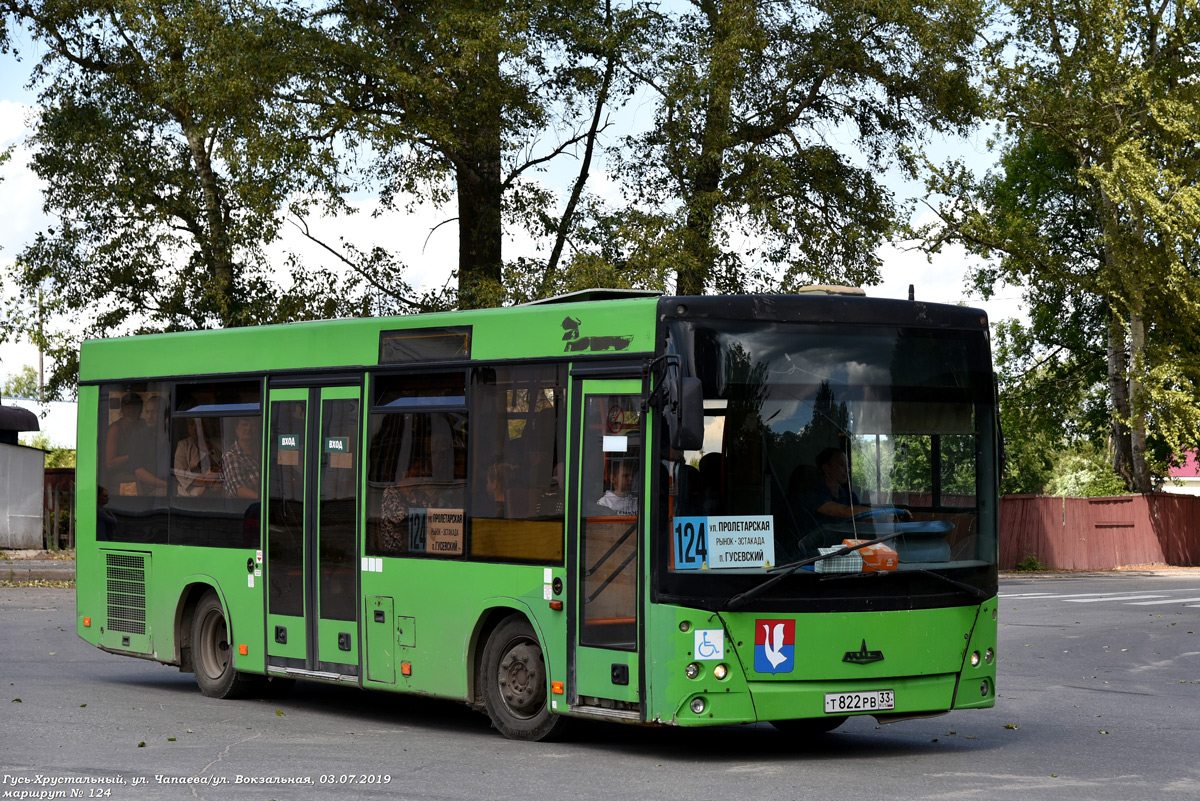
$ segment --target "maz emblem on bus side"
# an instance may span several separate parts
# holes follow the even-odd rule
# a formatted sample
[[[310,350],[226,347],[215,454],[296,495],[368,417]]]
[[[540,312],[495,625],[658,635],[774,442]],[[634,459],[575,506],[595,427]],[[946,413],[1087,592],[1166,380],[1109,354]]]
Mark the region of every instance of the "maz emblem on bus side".
[[[884,660],[884,656],[881,651],[873,650],[868,650],[864,638],[860,650],[856,652],[846,652],[843,658],[844,662],[859,664],[868,664]]]
[[[581,337],[579,331],[581,321],[569,316],[562,321],[562,326],[564,330],[563,341],[567,343],[565,347],[565,352],[586,352],[621,351],[628,348],[633,338],[631,335]]]

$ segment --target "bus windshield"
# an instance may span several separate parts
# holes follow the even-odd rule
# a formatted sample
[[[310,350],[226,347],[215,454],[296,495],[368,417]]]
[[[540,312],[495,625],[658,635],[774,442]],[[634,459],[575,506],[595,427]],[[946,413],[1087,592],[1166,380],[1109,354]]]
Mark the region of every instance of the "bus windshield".
[[[668,342],[704,387],[704,442],[700,450],[668,453],[669,491],[661,495],[672,533],[670,550],[661,556],[659,586],[665,594],[713,607],[781,572],[788,573],[761,595],[763,603],[814,604],[820,608],[943,605],[956,593],[966,605],[994,588],[996,567],[994,398],[985,330],[706,320],[670,322]],[[874,539],[887,539],[883,544],[843,554],[840,549]]]

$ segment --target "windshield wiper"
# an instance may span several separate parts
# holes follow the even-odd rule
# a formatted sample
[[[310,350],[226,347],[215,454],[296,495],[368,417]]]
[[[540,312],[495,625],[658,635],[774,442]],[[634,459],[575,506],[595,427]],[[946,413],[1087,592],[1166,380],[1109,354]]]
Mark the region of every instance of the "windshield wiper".
[[[990,593],[972,585],[951,578],[938,572],[925,569],[915,569],[904,572],[911,573],[918,573],[930,576],[938,579],[954,587],[978,601],[984,601],[991,597]]]
[[[765,581],[746,591],[735,595],[728,599],[727,606],[733,609],[762,594],[781,581],[803,567],[817,563],[833,557],[845,555],[870,546],[886,542],[903,535],[904,532],[893,532],[879,538],[867,541],[851,546],[843,546],[828,553],[798,561],[779,569],[783,570]]]

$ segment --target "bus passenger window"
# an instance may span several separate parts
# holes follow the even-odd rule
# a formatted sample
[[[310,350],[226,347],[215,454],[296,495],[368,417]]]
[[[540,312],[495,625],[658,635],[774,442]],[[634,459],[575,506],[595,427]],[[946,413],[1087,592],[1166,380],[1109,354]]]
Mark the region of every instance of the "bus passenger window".
[[[423,555],[454,558],[462,556],[465,550],[464,508],[466,479],[467,420],[464,411],[401,412],[407,408],[434,405],[454,406],[463,404],[464,393],[462,373],[437,376],[380,378],[375,393],[375,408],[369,423],[367,550],[370,554],[390,556]]]
[[[171,512],[170,544],[218,547],[257,547],[260,540],[261,451],[262,447],[261,386],[257,381],[182,383],[175,387],[175,403],[171,423],[171,467],[169,480]]]
[[[552,564],[563,562],[565,441],[565,371],[563,365],[532,365],[513,367],[481,367],[473,371],[471,403],[473,426],[471,447],[472,475],[484,477],[472,485],[470,495],[470,550],[472,557]]]
[[[166,431],[166,399],[169,395],[169,384],[145,382],[141,383],[102,386],[100,391],[98,484],[106,488],[105,535],[116,541],[147,543],[166,543],[168,534],[168,512],[166,502],[166,490],[169,471],[169,442]]]

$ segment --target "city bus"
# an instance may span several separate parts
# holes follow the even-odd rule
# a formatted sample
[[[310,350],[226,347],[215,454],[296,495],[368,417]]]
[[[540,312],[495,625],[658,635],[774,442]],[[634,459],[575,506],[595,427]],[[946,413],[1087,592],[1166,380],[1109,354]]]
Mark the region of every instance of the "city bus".
[[[136,336],[84,342],[79,373],[77,632],[106,652],[154,660],[193,673],[203,695],[228,699],[283,688],[298,679],[451,699],[485,712],[502,735],[527,741],[551,737],[568,718],[682,726],[768,723],[793,734],[818,735],[859,714],[890,722],[994,705],[996,692],[998,427],[987,318],[980,310],[829,289],[784,296],[672,297],[637,291],[590,291],[517,307]]]

